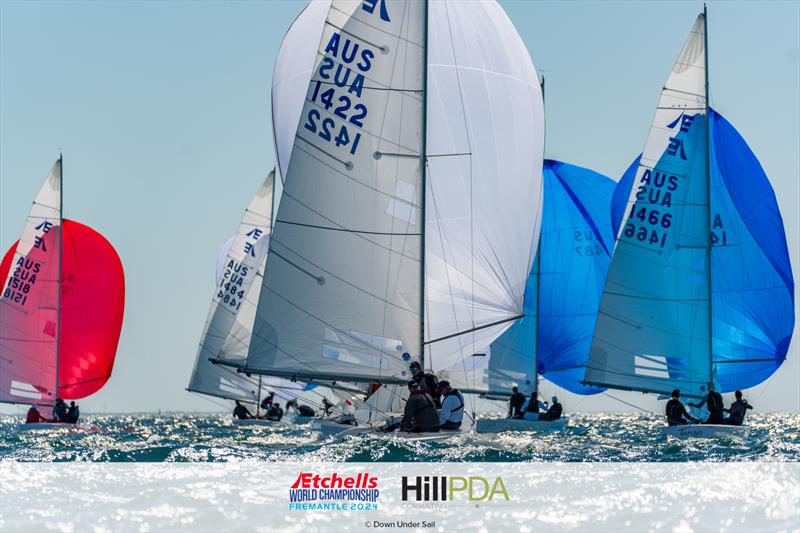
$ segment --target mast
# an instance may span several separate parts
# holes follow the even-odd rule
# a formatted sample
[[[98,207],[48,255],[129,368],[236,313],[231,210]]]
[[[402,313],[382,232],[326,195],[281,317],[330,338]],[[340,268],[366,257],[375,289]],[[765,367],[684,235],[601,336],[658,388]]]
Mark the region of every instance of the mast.
[[[711,177],[710,173],[711,153],[711,144],[710,140],[711,132],[711,121],[709,101],[708,39],[707,10],[705,2],[704,5],[704,49],[705,71],[705,103],[707,122],[707,133],[706,138],[707,142],[706,153],[707,157],[706,178],[708,210],[707,252],[708,290],[709,303],[708,304],[708,315],[709,355],[708,359],[709,365],[709,390],[714,381],[713,344],[713,313],[712,309],[713,295],[712,284],[713,280],[712,271],[712,246],[713,244],[711,235],[712,227],[711,198]]]
[[[423,34],[425,47],[422,74],[422,98],[422,126],[421,130],[422,144],[421,193],[421,218],[420,245],[421,249],[420,272],[420,367],[425,371],[425,283],[426,279],[425,256],[426,197],[427,139],[427,98],[428,54],[428,28],[429,0],[424,0],[424,29]]]
[[[540,256],[542,248],[541,242],[541,233],[534,262],[534,268],[536,275],[536,289],[535,330],[535,341],[533,352],[533,393],[534,391],[538,402],[538,356],[539,346],[540,306],[541,284],[541,269]],[[543,102],[543,106],[546,105],[545,98],[545,77],[542,73],[540,84]],[[545,128],[545,151],[546,149],[546,126]],[[544,205],[544,197],[541,204]],[[545,124],[546,122],[546,112],[545,114]]]
[[[55,385],[55,391],[56,399],[60,397],[59,390],[60,357],[61,339],[62,290],[63,276],[63,154],[59,153],[59,210],[58,214],[59,220],[58,273],[57,285],[58,295],[57,299],[56,336],[56,362]]]
[[[259,374],[258,379],[258,390],[256,398],[256,418],[260,417],[259,416],[260,400],[262,384],[262,375]]]

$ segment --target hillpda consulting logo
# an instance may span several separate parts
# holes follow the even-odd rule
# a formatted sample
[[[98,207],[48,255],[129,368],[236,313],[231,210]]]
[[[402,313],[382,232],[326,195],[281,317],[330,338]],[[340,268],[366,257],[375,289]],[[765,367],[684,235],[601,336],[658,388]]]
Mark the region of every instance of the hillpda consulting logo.
[[[497,476],[492,479],[480,476],[403,476],[401,480],[401,497],[403,502],[403,507],[410,508],[435,507],[440,508],[446,508],[448,502],[466,502],[470,503],[483,502],[509,502],[510,498],[502,477]]]
[[[377,500],[380,494],[377,478],[367,473],[360,473],[355,476],[341,476],[337,473],[326,475],[301,472],[289,490],[289,510],[308,511],[340,511],[363,510],[378,510]]]

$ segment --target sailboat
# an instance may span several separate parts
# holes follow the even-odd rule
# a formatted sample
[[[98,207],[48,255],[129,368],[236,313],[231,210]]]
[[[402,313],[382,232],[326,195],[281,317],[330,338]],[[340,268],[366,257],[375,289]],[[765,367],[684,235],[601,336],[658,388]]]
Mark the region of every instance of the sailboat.
[[[253,334],[245,365],[238,371],[301,380],[364,383],[374,390],[356,417],[364,427],[375,427],[401,409],[412,360],[467,392],[486,392],[465,381],[466,372],[442,373],[473,357],[484,357],[489,345],[521,315],[525,284],[538,240],[543,140],[542,100],[535,68],[517,32],[498,4],[399,0],[336,1],[311,4],[295,22],[283,42],[300,42],[297,28],[319,28],[316,46],[281,47],[295,60],[276,62],[276,75],[286,75],[288,80],[273,81],[273,108],[276,149],[285,187],[274,225]],[[292,64],[309,72],[302,83],[302,73],[291,76]]]
[[[615,389],[639,391],[669,396],[673,389],[679,389],[682,397],[700,398],[712,383],[719,393],[752,387],[766,380],[785,360],[794,324],[794,287],[783,224],[772,187],[758,160],[732,125],[708,105],[707,21],[705,8],[696,20],[662,92],[645,150],[627,172],[615,192],[612,215],[619,232],[601,303],[585,378],[587,384]],[[666,435],[706,437],[743,433],[747,427],[703,425],[665,427]]]
[[[87,397],[102,388],[111,376],[123,319],[125,293],[124,274],[120,258],[110,243],[92,228],[75,221],[63,218],[63,160],[60,156],[33,202],[21,237],[7,252],[0,263],[0,279],[4,280],[0,300],[0,402],[53,407],[57,398],[72,400]],[[42,423],[20,425],[22,429],[73,428],[74,424]]]
[[[527,396],[538,393],[538,375],[557,385],[577,394],[597,394],[605,389],[586,386],[581,383],[587,360],[598,307],[613,246],[613,236],[608,211],[614,186],[613,180],[589,169],[553,160],[545,160],[543,175],[544,190],[542,226],[538,252],[528,278],[525,296],[525,316],[519,319],[491,345],[488,364],[484,371],[489,391],[486,397],[508,399],[514,385]],[[483,433],[556,429],[567,425],[567,416],[555,421],[544,421],[508,418],[477,420],[476,431]]]
[[[210,359],[217,358],[235,364],[244,362],[250,342],[272,225],[272,217],[278,197],[276,193],[276,172],[272,170],[248,205],[236,233],[221,248],[217,269],[217,281],[187,390],[209,396],[252,404],[256,418],[233,421],[235,425],[250,426],[268,426],[275,422],[259,418],[259,404],[269,390],[284,405],[288,401],[296,398],[308,389],[307,385],[283,379],[242,374],[229,366],[213,364]]]

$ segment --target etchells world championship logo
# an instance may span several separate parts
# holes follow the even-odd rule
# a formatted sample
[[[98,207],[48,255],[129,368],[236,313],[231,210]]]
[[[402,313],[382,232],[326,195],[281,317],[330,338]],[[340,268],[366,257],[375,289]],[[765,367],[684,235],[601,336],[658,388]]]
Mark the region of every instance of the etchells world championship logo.
[[[301,472],[289,490],[289,510],[314,511],[374,510],[378,509],[377,501],[380,493],[377,478],[367,473],[360,473],[355,476],[341,476],[337,473],[326,475]]]

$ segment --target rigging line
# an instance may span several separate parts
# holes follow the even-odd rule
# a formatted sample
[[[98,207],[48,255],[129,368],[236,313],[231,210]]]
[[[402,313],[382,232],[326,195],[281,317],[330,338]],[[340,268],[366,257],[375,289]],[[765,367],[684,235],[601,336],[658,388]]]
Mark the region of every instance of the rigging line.
[[[487,324],[476,327],[469,330],[462,331],[458,332],[445,336],[425,342],[425,344],[431,344],[470,333],[495,326],[510,322],[512,322],[525,316],[524,314],[520,314],[515,316],[497,321]]]
[[[419,236],[419,233],[406,233],[384,232],[340,228],[310,224],[296,222],[292,222],[284,220],[275,220],[276,224],[279,223],[310,228],[341,232],[359,234],[390,236]]]
[[[648,410],[626,401],[616,397],[611,394],[607,392],[605,394],[609,397],[624,404],[649,414],[657,414],[656,412]]]

